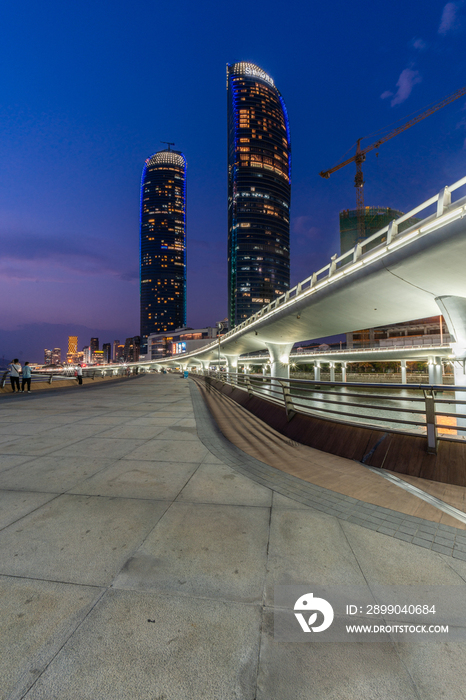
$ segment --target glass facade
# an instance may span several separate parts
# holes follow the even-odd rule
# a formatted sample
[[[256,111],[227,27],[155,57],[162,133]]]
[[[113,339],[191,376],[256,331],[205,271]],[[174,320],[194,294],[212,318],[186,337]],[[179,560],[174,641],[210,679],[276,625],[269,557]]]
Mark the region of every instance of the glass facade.
[[[172,150],[168,147],[147,159],[143,170],[141,188],[140,239],[140,324],[141,348],[146,348],[148,335],[152,333],[172,331],[186,325],[186,159],[181,152]]]
[[[230,327],[235,326],[290,288],[290,256],[289,252],[291,151],[288,116],[284,102],[272,79],[259,67],[250,63],[227,64],[228,122],[228,298]]]

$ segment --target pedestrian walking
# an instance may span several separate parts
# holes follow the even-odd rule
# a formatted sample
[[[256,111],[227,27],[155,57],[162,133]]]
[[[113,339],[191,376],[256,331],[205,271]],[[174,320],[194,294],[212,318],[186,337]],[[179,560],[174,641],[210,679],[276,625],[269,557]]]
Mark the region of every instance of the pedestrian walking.
[[[13,394],[15,391],[20,392],[19,377],[21,370],[21,365],[16,357],[10,364],[8,368],[10,373],[10,380]]]
[[[81,385],[82,385],[82,378],[83,376],[82,367],[80,363],[77,368],[77,374],[78,384]]]
[[[31,369],[29,365],[29,362],[25,362],[22,371],[22,375],[21,392],[25,393],[24,392],[25,386],[27,386],[27,393],[31,393]]]

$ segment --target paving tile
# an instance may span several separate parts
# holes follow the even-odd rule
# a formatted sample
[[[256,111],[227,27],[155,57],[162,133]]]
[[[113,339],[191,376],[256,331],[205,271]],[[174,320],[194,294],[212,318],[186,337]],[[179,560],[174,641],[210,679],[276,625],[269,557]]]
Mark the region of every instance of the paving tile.
[[[302,502],[286,496],[276,491],[273,491],[273,495],[272,508],[280,508],[293,509],[293,508],[306,510],[309,506]]]
[[[50,665],[24,700],[75,700],[79,698],[126,700],[130,697],[139,700],[234,700],[254,698],[260,637],[260,610],[258,606],[247,606],[230,602],[180,597],[111,589],[104,597]]]
[[[345,643],[325,644],[315,641],[299,644],[276,642],[273,635],[273,618],[271,613],[266,613],[264,617],[261,647],[261,661],[258,678],[258,691],[255,700],[311,700],[360,700],[364,698],[372,700],[420,700],[400,657],[392,645],[372,643],[366,644]]]
[[[168,504],[164,502],[66,495],[61,495],[0,532],[0,574],[99,586],[108,585],[118,570],[163,514]]]
[[[431,542],[434,540],[435,534],[432,532],[423,532],[419,530],[418,530],[416,534],[416,538]]]
[[[364,576],[370,585],[390,586],[395,585],[458,585],[460,581],[457,573],[453,571],[447,562],[433,553],[420,546],[392,537],[383,537],[383,542],[378,533],[374,533],[366,529],[347,522],[340,522],[340,526],[345,533]]]
[[[105,459],[113,458],[117,459],[121,458],[147,442],[146,440],[128,439],[115,440],[111,438],[89,438],[75,443],[61,449],[55,449],[51,455],[55,457],[67,457],[80,456],[84,458],[101,457]]]
[[[344,580],[347,585],[366,585],[359,566],[338,521],[331,516],[319,513],[311,509],[306,510],[292,509],[272,509],[265,602],[268,606],[273,604],[273,593],[275,585],[301,585],[305,584],[336,585]]]
[[[149,460],[167,462],[190,462],[201,463],[207,453],[207,448],[198,440],[180,441],[176,442],[154,438],[153,440],[149,440],[124,455],[124,459],[128,459],[133,461],[142,460]]]
[[[411,542],[413,538],[413,534],[408,534],[398,531],[392,536],[395,538],[403,541],[410,542]]]
[[[462,559],[460,560],[466,561],[466,552],[459,550],[456,548],[454,548],[453,551],[452,556],[457,559]]]
[[[58,457],[46,455],[41,457],[36,457],[24,464],[16,467],[0,474],[0,488],[18,490],[30,490],[54,493],[63,493],[69,489],[78,482],[113,464],[116,460],[91,457],[84,460],[80,457]]]
[[[464,668],[466,663],[466,645],[462,643],[450,643],[439,640],[434,641],[396,644],[397,651],[412,679],[418,692],[418,698],[425,700],[438,700],[442,698],[450,700],[464,700],[464,677],[459,673],[459,669]]]
[[[55,498],[55,494],[47,493],[24,492],[0,490],[0,530],[15,522],[20,520],[25,516]]]
[[[38,455],[51,453],[61,448],[72,449],[72,443],[80,441],[81,437],[77,434],[67,437],[62,433],[62,437],[58,438],[54,436],[50,436],[46,430],[45,432],[38,435],[18,438],[14,437],[1,445],[1,450],[4,455],[12,454],[21,455]]]
[[[103,591],[99,588],[64,584],[58,583],[0,576],[0,675],[1,681],[0,698],[21,698],[45,669],[69,636],[84,618]]]
[[[112,585],[116,588],[145,590],[248,602],[259,602],[262,598],[263,580],[265,573],[270,508],[181,503],[177,502],[172,505],[138,550],[126,563]]]
[[[434,542],[431,547],[432,551],[438,552],[443,554],[447,554],[451,555],[452,553],[452,547],[448,547],[443,545],[437,544]]]
[[[174,500],[199,467],[197,463],[189,462],[185,463],[175,462],[156,462],[145,460],[125,460],[114,462],[94,475],[75,483],[68,493],[118,497],[160,500]]]
[[[430,540],[422,539],[418,537],[414,537],[416,538],[413,538],[412,543],[425,548],[430,549],[431,547],[432,542]]]
[[[24,463],[30,461],[34,457],[27,455],[0,455],[0,474],[5,471]]]
[[[416,527],[411,527],[407,525],[403,524],[398,528],[398,532],[408,534],[414,535],[417,532],[418,528]]]
[[[162,426],[146,425],[131,425],[125,424],[102,430],[99,434],[99,438],[126,439],[128,438],[133,439],[144,440],[151,439],[163,432],[165,428]]]
[[[443,545],[450,548],[453,546],[454,542],[452,539],[448,539],[437,535],[434,540],[435,544]]]
[[[181,502],[216,503],[268,507],[272,504],[272,493],[270,489],[253,482],[247,477],[240,474],[226,465],[219,465],[203,464],[197,470],[178,496],[177,500]]]

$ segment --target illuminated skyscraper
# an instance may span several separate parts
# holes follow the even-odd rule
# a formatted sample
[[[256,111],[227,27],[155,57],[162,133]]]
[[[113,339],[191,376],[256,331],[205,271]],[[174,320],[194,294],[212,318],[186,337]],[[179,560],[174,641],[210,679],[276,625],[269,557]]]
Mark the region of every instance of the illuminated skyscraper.
[[[145,348],[149,333],[170,331],[186,325],[186,160],[182,152],[170,150],[169,144],[167,149],[158,152],[146,160],[143,171],[141,189],[140,240],[140,323],[141,347]]]
[[[230,328],[235,326],[289,289],[290,278],[289,229],[291,158],[291,148],[288,117],[284,102],[271,77],[255,64],[240,62],[227,66],[228,118],[228,295]]]
[[[76,362],[78,357],[78,336],[68,336],[68,343],[67,362],[72,363]]]

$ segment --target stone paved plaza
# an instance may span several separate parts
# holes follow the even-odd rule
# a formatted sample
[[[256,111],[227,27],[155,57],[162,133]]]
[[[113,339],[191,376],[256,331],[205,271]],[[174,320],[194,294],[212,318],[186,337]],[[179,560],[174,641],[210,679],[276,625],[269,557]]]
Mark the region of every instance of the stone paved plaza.
[[[466,643],[425,642],[409,643],[282,643],[274,640],[273,607],[275,585],[345,584],[366,587],[368,594],[376,584],[455,586],[466,594],[466,562],[371,530],[318,510],[247,477],[226,455],[224,460],[208,449],[210,429],[215,442],[215,432],[191,382],[172,375],[148,375],[121,383],[17,396],[0,397],[0,700],[380,700],[461,700],[465,695]]]

